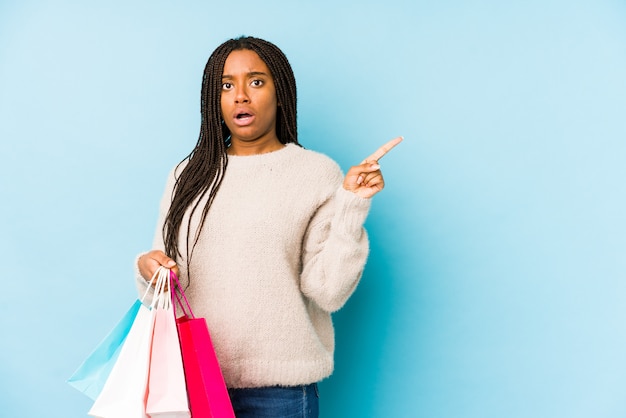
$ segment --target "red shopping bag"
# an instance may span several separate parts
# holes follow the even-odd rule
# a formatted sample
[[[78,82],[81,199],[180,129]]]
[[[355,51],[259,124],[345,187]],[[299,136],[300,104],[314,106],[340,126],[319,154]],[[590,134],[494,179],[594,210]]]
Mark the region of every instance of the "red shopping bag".
[[[196,318],[193,314],[185,295],[175,274],[171,272],[171,276],[176,284],[176,288],[172,293],[178,300],[185,314],[176,320],[180,343],[190,408],[192,417],[199,418],[235,418],[229,395],[226,386],[210,336],[205,318]],[[181,296],[185,303],[181,302]]]

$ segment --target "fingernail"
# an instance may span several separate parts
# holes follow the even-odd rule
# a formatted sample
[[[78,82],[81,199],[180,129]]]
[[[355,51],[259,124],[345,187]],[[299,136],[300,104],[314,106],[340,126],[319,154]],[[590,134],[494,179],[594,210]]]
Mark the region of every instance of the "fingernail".
[[[176,265],[176,263],[172,260],[171,260],[166,263],[166,267],[170,267],[170,268]]]
[[[372,163],[371,168],[376,170],[380,169],[380,165],[378,164],[373,164]]]
[[[363,179],[363,178],[360,174],[359,177],[357,179],[357,184],[361,185],[360,184],[362,183]]]

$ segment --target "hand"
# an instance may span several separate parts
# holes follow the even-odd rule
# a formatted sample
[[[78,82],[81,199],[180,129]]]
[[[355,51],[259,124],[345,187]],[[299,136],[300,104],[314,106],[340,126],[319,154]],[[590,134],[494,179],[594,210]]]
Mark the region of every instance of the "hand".
[[[370,198],[380,191],[384,188],[384,181],[378,160],[404,139],[400,136],[386,143],[371,155],[361,162],[361,164],[350,168],[344,179],[343,188],[352,192],[363,198]]]
[[[163,251],[157,250],[153,250],[140,257],[138,261],[138,266],[141,276],[149,283],[157,270],[161,266],[173,270],[176,275],[179,276],[179,271],[175,261],[168,257]]]

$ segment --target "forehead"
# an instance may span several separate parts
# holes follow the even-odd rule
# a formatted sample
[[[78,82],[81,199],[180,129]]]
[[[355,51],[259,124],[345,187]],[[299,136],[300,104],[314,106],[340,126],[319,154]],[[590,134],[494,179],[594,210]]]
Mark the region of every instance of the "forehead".
[[[269,75],[271,72],[265,63],[256,52],[249,50],[235,50],[230,53],[225,62],[223,72],[223,76],[235,76],[261,72]]]

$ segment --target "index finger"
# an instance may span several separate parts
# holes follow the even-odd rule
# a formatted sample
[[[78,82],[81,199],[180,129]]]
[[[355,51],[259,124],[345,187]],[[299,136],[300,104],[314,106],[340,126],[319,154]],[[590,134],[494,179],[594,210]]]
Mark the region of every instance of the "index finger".
[[[378,161],[380,159],[403,140],[402,135],[391,140],[382,146],[372,154],[363,161],[363,163],[374,161]]]

